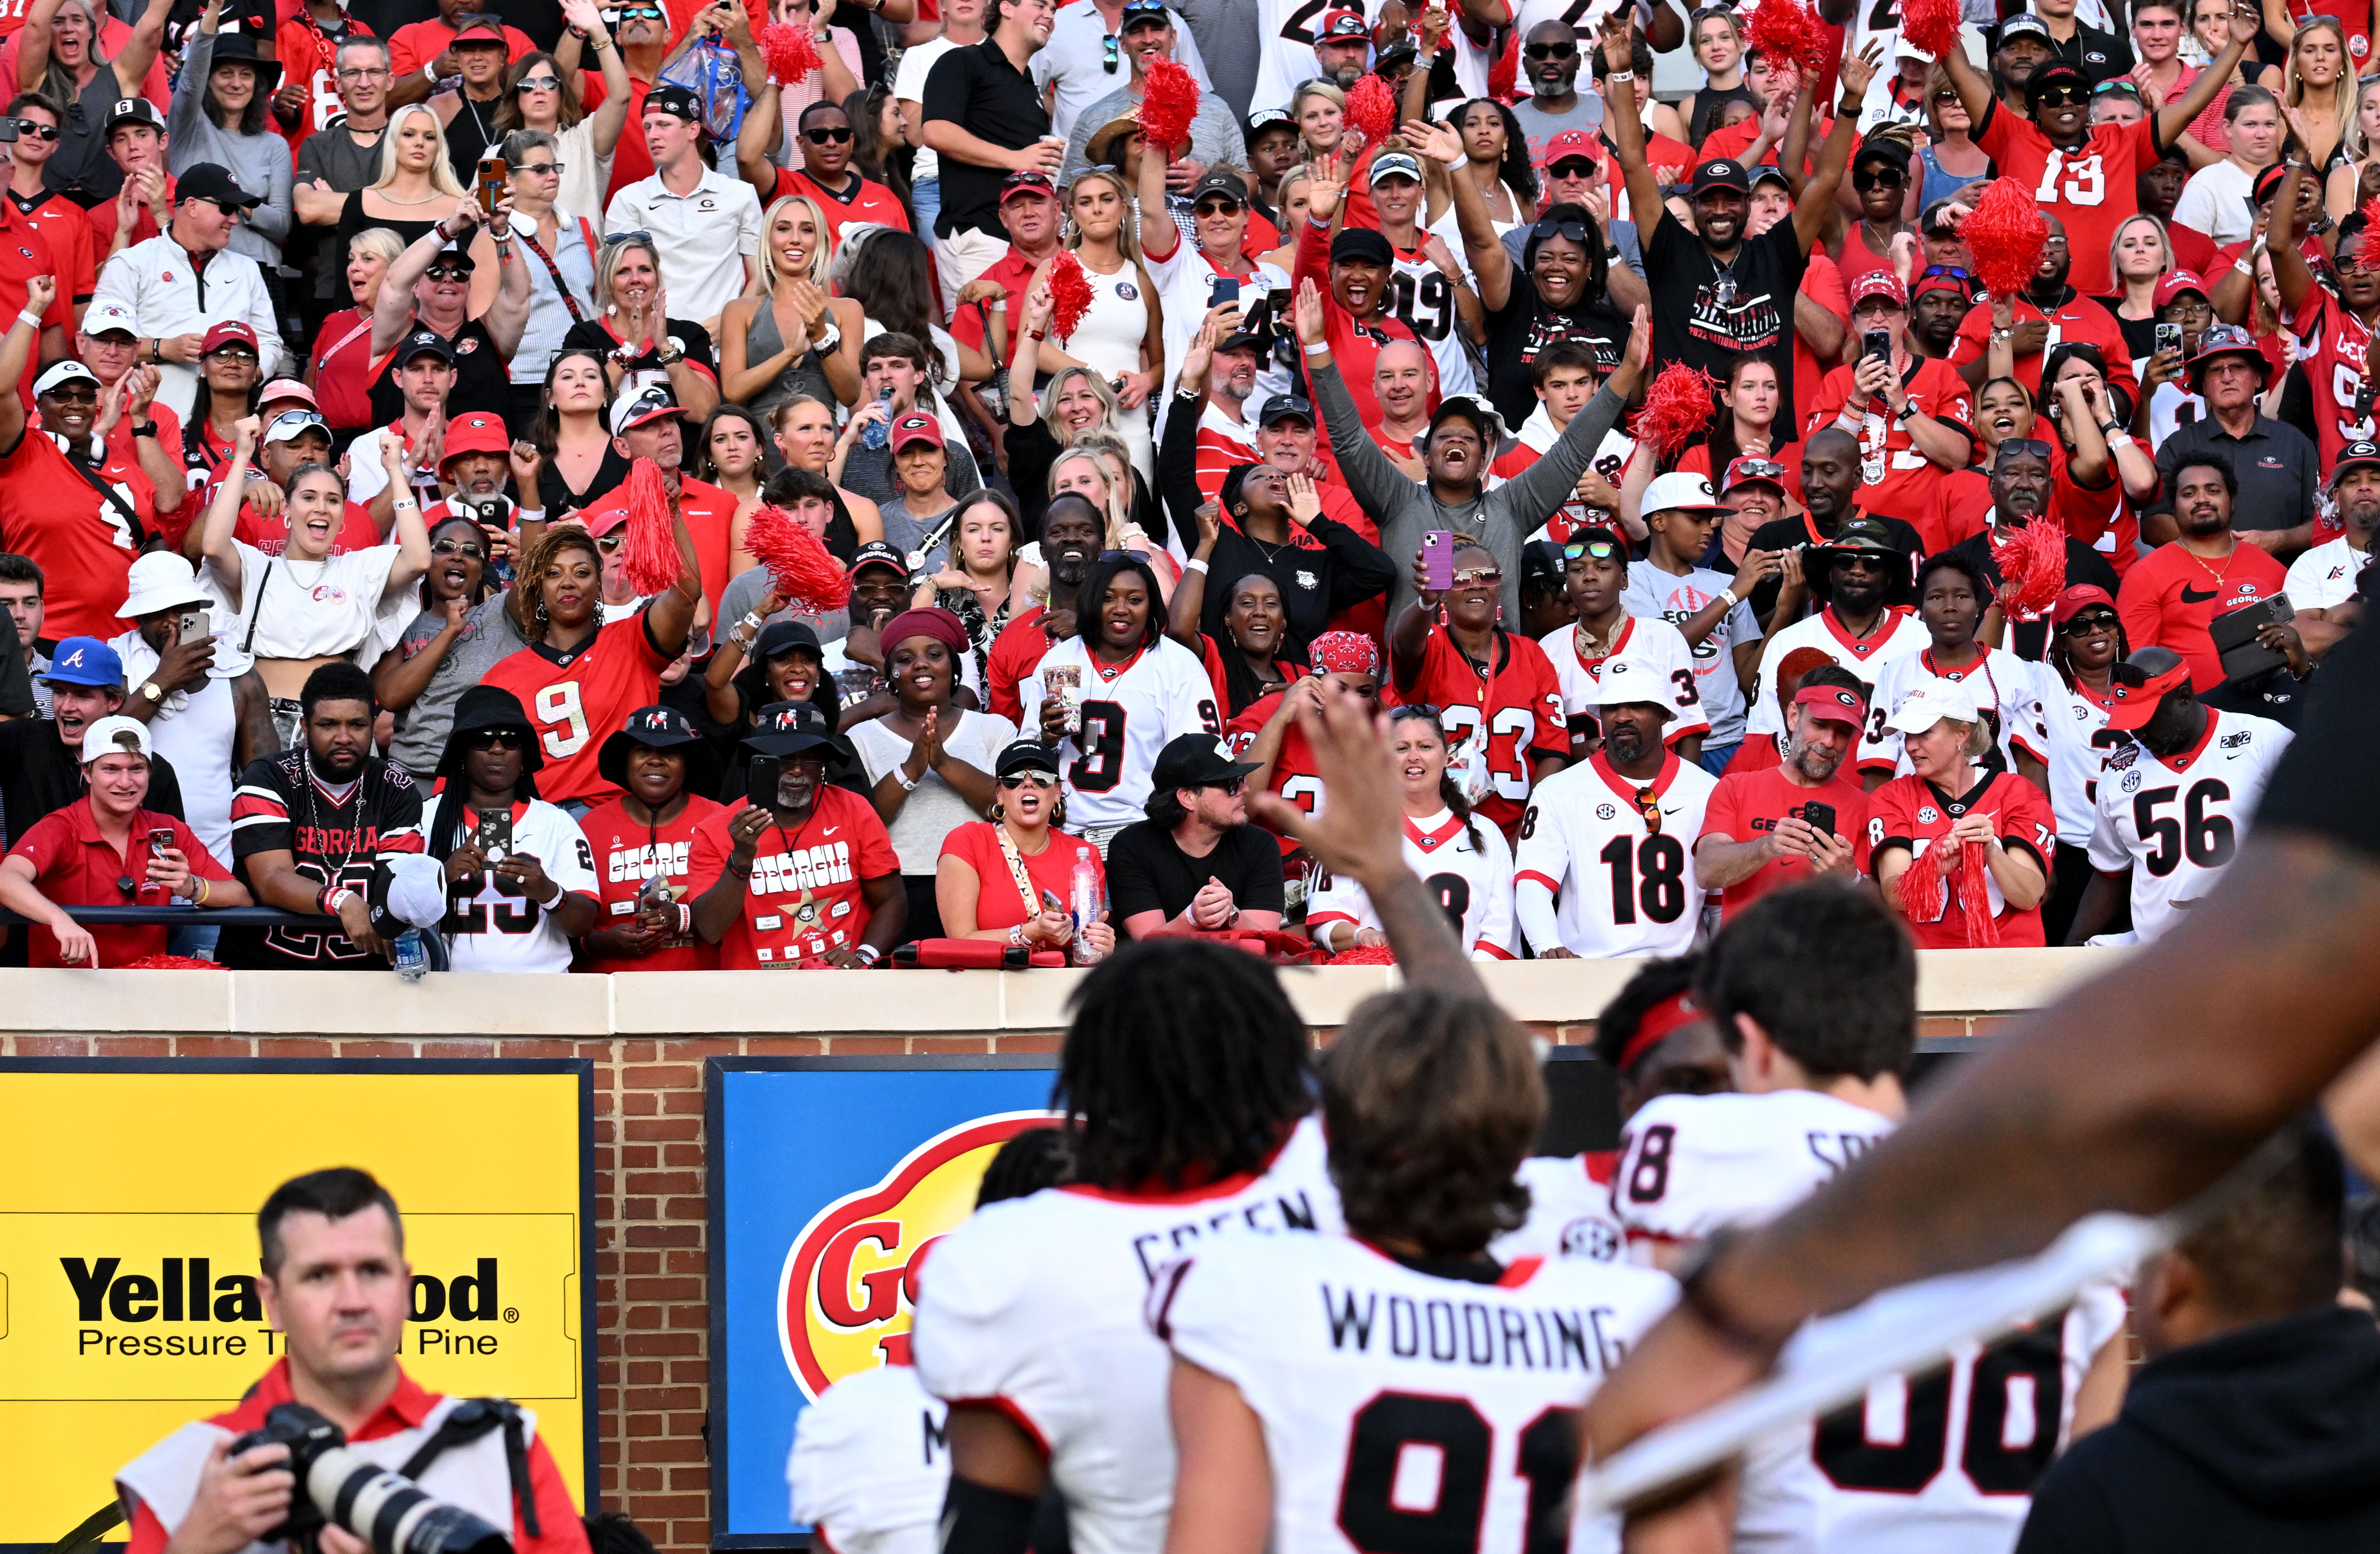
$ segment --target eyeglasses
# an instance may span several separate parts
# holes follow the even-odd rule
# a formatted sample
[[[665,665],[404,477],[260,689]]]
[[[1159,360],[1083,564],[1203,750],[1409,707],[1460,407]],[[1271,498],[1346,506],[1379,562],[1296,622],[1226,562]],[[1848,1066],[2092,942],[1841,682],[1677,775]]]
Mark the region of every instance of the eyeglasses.
[[[60,139],[60,130],[55,127],[19,117],[15,119],[14,123],[20,136],[31,136],[44,141],[55,142]]]
[[[515,166],[513,171],[518,174],[546,176],[559,176],[565,170],[565,164],[558,162],[544,164],[525,164]]]
[[[525,747],[528,737],[526,731],[515,729],[493,728],[473,731],[466,739],[466,749],[483,752],[500,748],[517,751]]]
[[[2112,633],[2119,627],[2119,617],[2111,613],[2097,612],[2072,617],[2058,629],[2069,637],[2082,637]]]
[[[1615,547],[1608,541],[1597,540],[1592,541],[1572,540],[1563,544],[1562,552],[1567,560],[1591,558],[1598,561],[1610,560],[1616,552]]]
[[[1523,50],[1525,58],[1531,61],[1558,60],[1567,61],[1575,57],[1576,53],[1575,44],[1568,42],[1527,43]]]
[[[1500,586],[1503,576],[1499,566],[1459,568],[1451,574],[1451,587],[1458,588],[1477,586],[1493,587]]]
[[[550,75],[522,78],[516,84],[516,90],[550,91],[558,91],[561,83],[557,77]]]
[[[1897,168],[1886,167],[1878,169],[1863,169],[1852,173],[1852,183],[1857,191],[1865,192],[1880,187],[1898,189],[1905,186],[1906,175]]]
[[[432,542],[431,548],[434,554],[459,556],[468,559],[484,560],[486,552],[483,547],[474,542],[443,539]]]
[[[2090,95],[2088,88],[2076,84],[2060,82],[2043,89],[2037,99],[2041,106],[2072,105],[2084,105]]]
[[[379,78],[385,78],[392,73],[384,67],[355,67],[342,68],[336,72],[336,79],[343,81],[356,82]]]
[[[2012,437],[2003,440],[1999,444],[1996,457],[2003,456],[2010,452],[2035,456],[2046,461],[2051,458],[2052,451],[2049,443],[2045,441],[2035,439]]]
[[[423,272],[426,277],[432,280],[455,280],[470,278],[474,273],[474,267],[468,263],[444,261],[431,264]]]
[[[997,785],[1003,790],[1012,790],[1029,785],[1037,790],[1043,791],[1053,789],[1057,786],[1056,779],[1035,771],[1001,776],[997,780]]]
[[[803,130],[804,137],[813,144],[845,143],[852,140],[853,132],[849,127],[820,126]]]
[[[595,538],[595,543],[600,553],[607,556],[617,552],[622,545],[624,537],[618,534],[610,534]]]

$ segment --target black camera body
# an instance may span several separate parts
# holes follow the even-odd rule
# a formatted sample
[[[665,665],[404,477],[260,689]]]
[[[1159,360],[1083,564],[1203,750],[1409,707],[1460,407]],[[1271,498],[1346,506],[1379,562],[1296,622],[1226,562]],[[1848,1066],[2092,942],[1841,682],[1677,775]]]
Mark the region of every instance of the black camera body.
[[[332,1521],[368,1543],[377,1554],[512,1554],[510,1536],[465,1509],[440,1501],[401,1475],[366,1458],[349,1447],[340,1427],[315,1410],[292,1402],[273,1406],[261,1427],[235,1439],[230,1451],[236,1456],[256,1446],[278,1443],[289,1448],[288,1469],[297,1478],[286,1523],[259,1537],[261,1544],[286,1541],[311,1553],[319,1548],[319,1531]]]

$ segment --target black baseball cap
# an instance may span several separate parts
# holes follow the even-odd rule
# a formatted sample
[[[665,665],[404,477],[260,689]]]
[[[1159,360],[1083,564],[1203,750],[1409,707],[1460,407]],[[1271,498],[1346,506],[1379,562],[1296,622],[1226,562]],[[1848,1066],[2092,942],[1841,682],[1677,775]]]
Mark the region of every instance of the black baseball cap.
[[[2341,451],[2331,473],[2330,483],[2335,488],[2341,477],[2352,467],[2380,467],[2380,443],[2366,439],[2348,443]]]
[[[1188,190],[1186,197],[1192,208],[1208,195],[1221,195],[1231,200],[1233,203],[1245,207],[1248,201],[1245,187],[1235,176],[1220,170],[1210,170],[1200,176]]]
[[[1750,190],[1749,176],[1741,164],[1730,158],[1714,158],[1696,164],[1692,176],[1691,192],[1696,197],[1708,189],[1724,188],[1748,194]]]
[[[868,541],[858,547],[847,569],[848,574],[854,577],[865,566],[880,565],[890,567],[906,577],[910,570],[905,556],[896,547],[886,541]]]
[[[1394,252],[1387,237],[1375,227],[1344,227],[1330,242],[1330,261],[1363,261],[1385,266],[1394,264]]]
[[[666,82],[654,86],[645,99],[641,110],[645,114],[660,111],[698,125],[706,122],[699,103],[693,91],[680,85]]]
[[[1860,517],[1845,520],[1831,539],[1818,549],[1838,556],[1852,553],[1900,553],[1883,525],[1872,518]]]
[[[1039,772],[1054,779],[1060,774],[1060,761],[1056,748],[1030,739],[1018,739],[1004,747],[995,761],[995,776],[1003,778],[1027,771]]]
[[[2087,95],[2092,84],[2089,77],[2079,68],[2061,60],[2053,59],[2038,67],[2024,85],[2026,103],[2034,104],[2051,85],[2071,85],[2081,88]]]
[[[1993,41],[1993,49],[1996,53],[2015,38],[2031,36],[2055,50],[2055,42],[2045,21],[2037,16],[2028,12],[2010,16],[2000,22]]]
[[[1245,138],[1251,142],[1269,128],[1277,125],[1295,132],[1296,126],[1285,108],[1269,107],[1255,110],[1245,116]]]
[[[742,741],[745,747],[757,754],[782,759],[815,750],[841,751],[843,744],[831,729],[823,711],[808,702],[774,702],[759,711],[754,731]]]
[[[454,364],[455,356],[452,343],[445,336],[427,328],[415,330],[403,341],[395,358],[396,366],[403,368],[423,354],[436,355],[448,365]]]
[[[1312,403],[1305,398],[1293,394],[1281,394],[1271,396],[1263,403],[1257,417],[1257,426],[1268,427],[1281,419],[1293,417],[1305,420],[1311,426],[1316,420]]]
[[[1151,779],[1153,792],[1169,793],[1181,788],[1227,784],[1257,769],[1258,763],[1235,761],[1221,740],[1211,735],[1199,733],[1178,735],[1164,747],[1152,767]]]
[[[1560,547],[1549,540],[1531,540],[1523,547],[1521,557],[1521,585],[1524,589],[1534,582],[1548,582],[1558,588],[1561,585],[1565,572],[1565,559]]]
[[[247,209],[261,205],[262,197],[245,191],[226,169],[212,163],[198,163],[187,167],[176,179],[176,204],[195,200],[204,200],[227,209]]]
[[[685,711],[674,707],[658,704],[640,708],[629,714],[623,726],[608,735],[598,753],[598,775],[613,785],[625,788],[625,763],[632,745],[641,745],[657,749],[684,747],[688,768],[683,791],[708,795],[717,788],[714,757]]]
[[[117,99],[111,107],[103,123],[103,134],[111,134],[115,128],[127,124],[143,125],[164,133],[165,127],[164,118],[154,103],[144,98]]]

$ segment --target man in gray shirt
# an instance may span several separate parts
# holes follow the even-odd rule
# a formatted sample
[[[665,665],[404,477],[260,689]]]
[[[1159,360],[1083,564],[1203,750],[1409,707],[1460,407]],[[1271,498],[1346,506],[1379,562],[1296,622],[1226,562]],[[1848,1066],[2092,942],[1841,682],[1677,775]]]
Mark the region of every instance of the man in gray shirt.
[[[293,196],[299,225],[320,234],[313,294],[319,309],[309,316],[314,323],[346,299],[346,257],[327,237],[337,228],[348,194],[370,187],[380,176],[383,154],[381,143],[388,117],[387,94],[391,84],[389,50],[383,42],[371,37],[352,37],[336,50],[336,89],[344,112],[328,126],[305,139],[297,152]]]
[[[1128,0],[1122,11],[1120,37],[1131,67],[1130,81],[1095,102],[1076,117],[1070,132],[1062,175],[1069,178],[1088,165],[1087,144],[1091,136],[1103,127],[1136,110],[1142,102],[1148,68],[1156,59],[1172,59],[1177,35],[1163,0]],[[1191,128],[1189,144],[1168,167],[1168,184],[1174,190],[1185,189],[1208,169],[1220,165],[1237,167],[1244,164],[1245,137],[1232,109],[1216,93],[1201,93]]]
[[[1259,32],[1259,0],[1175,0],[1172,8],[1186,21],[1199,53],[1206,65],[1217,96],[1220,97],[1234,117],[1245,118],[1252,108],[1263,45]]]
[[[1565,130],[1579,129],[1593,134],[1602,125],[1603,103],[1595,93],[1579,93],[1575,84],[1581,62],[1575,30],[1558,18],[1538,23],[1529,30],[1523,43],[1521,67],[1532,95],[1513,104],[1513,112],[1526,134],[1532,164],[1544,168],[1549,140]]]

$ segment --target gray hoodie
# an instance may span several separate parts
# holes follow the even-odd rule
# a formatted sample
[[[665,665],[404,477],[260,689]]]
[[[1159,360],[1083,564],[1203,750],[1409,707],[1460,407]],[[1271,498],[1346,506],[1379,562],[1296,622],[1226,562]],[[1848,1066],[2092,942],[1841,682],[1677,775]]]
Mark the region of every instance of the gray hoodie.
[[[1619,421],[1624,402],[1608,387],[1599,388],[1550,448],[1525,472],[1468,502],[1451,505],[1438,502],[1427,482],[1414,480],[1392,463],[1366,429],[1334,361],[1308,374],[1341,470],[1362,507],[1378,525],[1380,547],[1398,566],[1389,602],[1391,618],[1415,598],[1411,562],[1427,530],[1447,529],[1475,537],[1497,557],[1502,572],[1501,601],[1507,624],[1520,620],[1519,586],[1523,546],[1572,494],[1604,437]]]

